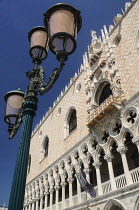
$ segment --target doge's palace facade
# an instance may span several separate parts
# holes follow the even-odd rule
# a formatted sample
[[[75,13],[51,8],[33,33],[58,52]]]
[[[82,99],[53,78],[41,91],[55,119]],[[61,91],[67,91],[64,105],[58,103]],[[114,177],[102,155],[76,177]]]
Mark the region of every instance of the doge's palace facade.
[[[91,33],[92,40],[87,52],[83,56],[83,62],[78,73],[74,75],[70,82],[60,94],[54,103],[52,108],[48,111],[32,133],[27,179],[24,203],[24,210],[61,210],[72,209],[79,210],[83,209],[98,210],[139,210],[139,0],[133,0],[132,3],[127,2],[123,14],[119,14],[114,18],[115,24],[107,29],[105,25],[101,31],[102,37],[98,37],[96,32],[92,30]],[[82,169],[86,173],[86,178],[93,186],[96,192],[96,197],[92,198],[82,190],[80,184],[76,178],[75,171],[78,175]]]

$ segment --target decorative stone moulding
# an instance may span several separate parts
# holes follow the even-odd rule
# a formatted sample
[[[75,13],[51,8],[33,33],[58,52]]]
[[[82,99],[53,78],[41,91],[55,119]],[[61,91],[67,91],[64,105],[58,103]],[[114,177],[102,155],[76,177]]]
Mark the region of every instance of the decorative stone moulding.
[[[91,66],[97,62],[97,61],[100,57],[102,50],[102,49],[98,50],[97,51],[97,52],[93,54],[89,55],[90,66]]]
[[[94,76],[97,71],[102,68],[106,65],[106,60],[102,60],[102,61],[94,70],[91,76],[90,75],[90,79],[93,79]]]
[[[114,19],[118,24],[121,20],[122,18],[122,15],[121,14],[117,14],[116,18],[115,16]]]
[[[94,110],[96,111],[90,110],[90,116],[88,118],[87,126],[92,127],[95,125],[101,120],[110,112],[114,109],[117,108],[118,110],[118,106],[116,105],[121,105],[122,103],[121,99],[120,98],[116,98],[111,95],[111,96],[108,97],[99,107]]]

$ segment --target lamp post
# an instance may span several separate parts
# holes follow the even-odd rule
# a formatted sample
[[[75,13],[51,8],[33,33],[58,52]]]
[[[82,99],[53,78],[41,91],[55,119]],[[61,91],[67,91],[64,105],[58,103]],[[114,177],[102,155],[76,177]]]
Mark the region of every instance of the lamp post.
[[[29,32],[28,36],[30,43],[30,55],[33,60],[34,66],[33,70],[26,72],[26,75],[30,81],[30,82],[26,90],[25,95],[21,90],[11,91],[6,94],[4,98],[7,103],[5,116],[4,118],[5,122],[9,124],[8,130],[10,139],[14,137],[17,132],[20,125],[22,123],[20,142],[17,156],[13,179],[10,197],[8,210],[22,210],[23,208],[24,197],[28,162],[30,143],[32,128],[33,118],[35,115],[37,108],[38,99],[37,97],[38,93],[42,95],[50,90],[57,79],[62,69],[65,64],[64,62],[68,59],[68,55],[72,54],[76,48],[76,35],[80,30],[82,23],[80,12],[70,5],[61,3],[59,3],[50,8],[44,15],[44,27],[35,27]],[[50,75],[48,83],[44,83],[44,69],[40,64],[47,56],[48,48],[55,54],[57,59],[60,63],[59,67],[54,69],[51,75]]]

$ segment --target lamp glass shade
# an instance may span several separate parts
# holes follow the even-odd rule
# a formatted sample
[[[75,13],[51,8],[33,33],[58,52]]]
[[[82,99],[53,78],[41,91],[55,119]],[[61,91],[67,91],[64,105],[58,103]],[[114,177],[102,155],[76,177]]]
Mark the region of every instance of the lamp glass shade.
[[[45,28],[48,29],[49,39],[49,46],[51,51],[56,54],[60,52],[59,51],[67,53],[68,55],[72,53],[73,53],[76,48],[76,37],[81,27],[81,19],[80,12],[70,5],[61,3],[58,3],[49,9],[44,15],[45,16],[44,21]]]
[[[18,119],[19,113],[19,109],[20,111],[23,101],[24,95],[25,94],[21,92],[20,94],[15,92],[16,93],[12,92],[14,93],[11,92],[7,93],[6,98],[5,96],[6,103],[7,101],[6,109],[5,118],[5,122],[9,124],[9,125],[13,125],[15,124],[17,119]]]
[[[51,36],[56,33],[61,32],[65,32],[71,34],[73,37],[74,35],[74,17],[73,13],[69,12],[71,11],[65,10],[60,10],[53,12],[50,17],[50,36]]]
[[[44,27],[37,27],[33,29],[29,32],[30,49],[30,56],[33,58],[38,58],[42,60],[43,60],[47,57],[48,45],[48,36],[46,31]]]
[[[69,53],[73,50],[74,46],[74,41],[71,39],[67,37],[65,39],[64,35],[63,37],[61,36],[59,37],[58,37],[54,39],[53,38],[52,45],[56,47],[55,48],[59,51],[63,51],[63,50],[67,52],[68,53]]]

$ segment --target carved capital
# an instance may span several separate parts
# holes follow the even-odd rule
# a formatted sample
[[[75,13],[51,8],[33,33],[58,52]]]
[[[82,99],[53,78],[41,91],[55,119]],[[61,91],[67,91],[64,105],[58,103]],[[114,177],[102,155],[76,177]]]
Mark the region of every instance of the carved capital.
[[[139,136],[136,137],[132,140],[134,144],[135,143],[137,145],[139,145]]]
[[[32,203],[35,203],[36,201],[36,199],[32,199]]]
[[[96,169],[100,168],[100,167],[102,163],[100,162],[94,162],[93,164]]]
[[[35,201],[38,201],[40,198],[41,197],[37,197],[36,199],[35,197]]]
[[[84,172],[87,174],[89,174],[91,170],[89,169],[91,168],[84,168]]]
[[[53,194],[54,190],[55,189],[50,189],[50,194]]]
[[[71,177],[69,178],[68,179],[69,184],[73,184],[72,183],[74,180],[75,179]]]
[[[127,149],[128,150],[126,146],[120,146],[122,147],[118,147],[117,150],[121,155],[126,153]]]
[[[46,196],[47,196],[51,193],[48,191],[43,194]]]
[[[105,155],[104,159],[108,162],[112,162],[112,159],[115,157],[111,154],[107,154],[109,155]]]
[[[62,189],[63,188],[65,188],[67,184],[67,182],[61,182]]]
[[[40,194],[40,199],[42,199],[44,195],[42,194]]]
[[[59,191],[60,187],[60,185],[56,185],[55,188],[56,191]]]

